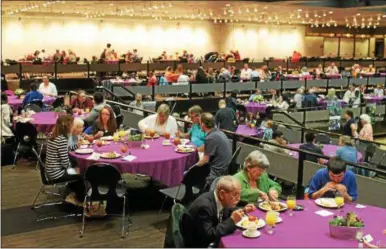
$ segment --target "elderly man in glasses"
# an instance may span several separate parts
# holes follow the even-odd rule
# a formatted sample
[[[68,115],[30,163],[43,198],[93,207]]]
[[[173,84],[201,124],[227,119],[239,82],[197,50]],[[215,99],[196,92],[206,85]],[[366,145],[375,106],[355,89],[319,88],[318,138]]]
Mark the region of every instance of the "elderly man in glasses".
[[[212,243],[217,244],[222,237],[232,233],[236,230],[236,223],[238,223],[246,213],[255,211],[256,207],[253,205],[248,205],[243,208],[245,209],[236,209],[235,206],[239,202],[241,189],[240,183],[233,176],[222,176],[217,183],[215,191],[206,192],[197,198],[182,216],[180,224],[181,232],[184,242],[185,247],[202,248],[206,248]]]
[[[266,171],[270,164],[265,154],[257,150],[250,153],[245,160],[243,170],[238,172],[234,176],[239,182],[241,185],[241,201],[247,203],[257,203],[258,199],[278,201],[277,200],[281,192],[281,186],[277,183],[270,179]]]

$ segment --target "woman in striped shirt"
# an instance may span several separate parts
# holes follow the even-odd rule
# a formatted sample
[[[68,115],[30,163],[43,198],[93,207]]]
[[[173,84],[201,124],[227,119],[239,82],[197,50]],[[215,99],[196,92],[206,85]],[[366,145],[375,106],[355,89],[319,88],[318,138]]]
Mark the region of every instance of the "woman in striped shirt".
[[[78,200],[82,201],[84,197],[84,186],[81,175],[77,174],[70,174],[68,169],[71,169],[71,166],[69,158],[68,138],[67,137],[71,130],[74,118],[70,115],[62,115],[59,116],[53,129],[52,134],[48,140],[47,145],[47,150],[46,163],[45,168],[47,176],[49,180],[60,181],[75,181],[68,185],[70,189],[74,192]]]

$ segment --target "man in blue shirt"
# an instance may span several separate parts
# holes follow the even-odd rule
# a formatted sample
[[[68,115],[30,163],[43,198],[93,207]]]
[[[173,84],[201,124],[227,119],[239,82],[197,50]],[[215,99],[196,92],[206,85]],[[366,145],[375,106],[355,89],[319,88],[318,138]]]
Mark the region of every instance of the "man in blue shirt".
[[[37,83],[31,83],[30,88],[31,88],[30,92],[27,93],[24,98],[22,103],[23,105],[24,106],[28,104],[33,101],[38,100],[43,100],[43,94],[38,91],[37,92],[38,87]]]
[[[351,170],[346,171],[346,163],[341,159],[337,157],[333,157],[328,160],[327,168],[319,169],[312,178],[310,182],[309,187],[308,193],[309,197],[313,199],[317,199],[323,197],[333,197],[337,191],[343,196],[346,202],[356,201],[358,195],[355,175]]]
[[[185,134],[185,133],[176,132],[176,137],[180,137],[190,139],[192,143],[193,144],[198,147],[198,152],[203,152],[204,150],[204,146],[206,135],[206,133],[201,129],[200,124],[201,120],[200,119],[201,113],[203,112],[201,107],[197,105],[194,106],[193,106],[188,110],[188,114],[193,123],[193,124],[189,132]]]
[[[339,145],[341,146],[343,146],[336,151],[336,156],[348,162],[357,163],[358,161],[358,153],[355,147],[354,148],[351,140],[349,136],[340,136],[339,141]],[[348,165],[348,167],[347,168],[355,173],[354,168],[353,166]]]

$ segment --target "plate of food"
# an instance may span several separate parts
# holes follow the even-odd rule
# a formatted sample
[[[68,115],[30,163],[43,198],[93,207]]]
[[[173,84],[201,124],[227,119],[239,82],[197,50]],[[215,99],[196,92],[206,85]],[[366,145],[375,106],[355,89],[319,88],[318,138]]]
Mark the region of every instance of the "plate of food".
[[[152,137],[149,135],[144,135],[144,138],[147,139],[152,139]],[[161,136],[159,134],[155,134],[153,138],[153,139],[159,138]]]
[[[90,145],[90,142],[86,140],[81,140],[79,141],[80,145]]]
[[[172,145],[170,141],[171,140],[164,140],[163,142],[162,140],[162,145],[165,146],[171,146]]]
[[[284,203],[272,201],[266,201],[259,203],[258,207],[263,210],[266,211],[275,211],[280,212],[284,211],[288,209],[287,205]]]
[[[184,145],[179,145],[175,150],[176,152],[183,153],[190,153],[195,151],[195,150],[194,146]]]
[[[113,140],[113,136],[103,136],[105,137],[101,137],[100,140],[105,141],[112,141]]]
[[[109,159],[114,159],[120,157],[120,154],[116,152],[104,152],[106,153],[101,153],[100,157],[102,158]]]
[[[105,140],[99,140],[102,141],[102,145],[108,145],[111,143],[109,141]],[[96,144],[98,140],[94,140],[94,142],[92,143]]]
[[[252,215],[247,215],[249,216],[244,216],[241,221],[240,221],[235,225],[238,227],[242,229],[248,229],[248,228],[252,222],[256,224],[253,225],[256,225],[256,229],[259,229],[265,226],[266,224],[264,220]]]
[[[80,154],[91,154],[95,151],[93,149],[89,148],[80,148],[82,149],[77,149],[76,148],[75,153]]]
[[[180,143],[183,145],[185,145],[189,143],[191,141],[188,139],[180,139]]]
[[[325,208],[338,208],[338,205],[336,203],[334,198],[318,198],[320,199],[316,199],[315,202],[317,205]]]

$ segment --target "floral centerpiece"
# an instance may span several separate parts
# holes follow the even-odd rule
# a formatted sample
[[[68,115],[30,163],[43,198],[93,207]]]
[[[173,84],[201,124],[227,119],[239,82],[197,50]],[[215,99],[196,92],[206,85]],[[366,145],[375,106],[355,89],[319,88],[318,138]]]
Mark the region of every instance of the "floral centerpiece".
[[[364,221],[353,212],[349,212],[344,216],[334,216],[334,218],[333,219],[329,221],[330,235],[332,237],[340,239],[353,240],[357,239],[362,238],[363,235]]]
[[[129,147],[141,147],[142,144],[144,139],[144,134],[140,131],[135,129],[131,129],[128,134],[127,137],[127,142]]]
[[[259,103],[264,101],[264,97],[261,95],[256,95],[255,97],[254,95],[253,101]]]
[[[19,99],[23,94],[24,96],[25,92],[23,89],[16,89],[14,93]]]

